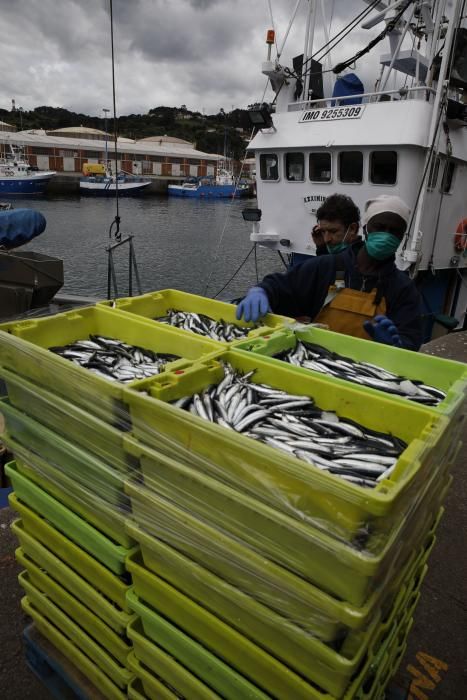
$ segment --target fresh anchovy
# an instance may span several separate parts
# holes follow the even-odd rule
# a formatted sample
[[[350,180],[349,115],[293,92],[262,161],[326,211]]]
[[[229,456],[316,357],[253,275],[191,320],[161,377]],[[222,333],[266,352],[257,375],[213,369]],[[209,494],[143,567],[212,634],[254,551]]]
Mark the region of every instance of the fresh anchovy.
[[[225,321],[221,319],[217,321],[206,315],[189,312],[173,310],[168,310],[167,314],[161,317],[157,317],[153,320],[163,323],[207,337],[223,342],[229,342],[240,339],[245,338],[253,328],[251,327],[242,327]]]
[[[446,398],[446,393],[435,387],[427,385],[420,381],[393,374],[387,370],[367,362],[357,361],[329,350],[322,346],[304,341],[298,341],[295,349],[281,353],[277,357],[292,364],[372,388],[391,394],[397,395],[414,402],[434,407]]]
[[[128,344],[116,339],[102,336],[90,335],[89,339],[78,340],[66,346],[58,346],[50,347],[49,350],[110,381],[115,381],[126,383],[151,377],[163,372],[167,363],[179,359],[178,355],[166,353],[156,353],[148,349]]]
[[[225,363],[224,377],[217,386],[209,386],[202,392],[189,397],[185,396],[173,402],[174,406],[187,410],[199,417],[242,434],[288,454],[331,474],[363,487],[376,486],[379,481],[389,477],[396,465],[398,458],[407,445],[397,437],[370,429],[349,419],[342,418],[334,412],[321,410],[310,396],[293,395],[265,384],[255,384],[253,371],[243,375]]]

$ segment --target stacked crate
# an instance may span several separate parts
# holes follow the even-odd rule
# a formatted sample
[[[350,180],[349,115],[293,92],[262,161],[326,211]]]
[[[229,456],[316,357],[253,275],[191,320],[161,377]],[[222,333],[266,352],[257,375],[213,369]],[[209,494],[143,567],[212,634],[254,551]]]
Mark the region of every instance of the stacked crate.
[[[403,654],[450,478],[449,470],[456,453],[467,383],[464,366],[356,340],[362,359],[386,366],[415,357],[417,361],[403,374],[426,381],[448,391],[448,399],[433,410],[311,372],[295,368],[266,356],[294,332],[281,329],[282,320],[273,318],[265,328],[253,329],[247,341],[222,346],[183,331],[175,331],[153,320],[173,308],[201,313],[234,322],[234,307],[168,290],[130,300],[119,300],[116,309],[100,308],[15,327],[0,347],[0,364],[5,367],[11,405],[5,405],[6,424],[15,425],[15,407],[28,412],[30,402],[17,403],[11,373],[42,387],[53,387],[53,395],[77,405],[87,416],[96,415],[106,426],[117,423],[127,469],[118,485],[124,496],[120,510],[113,501],[104,511],[109,516],[123,513],[128,542],[140,545],[126,555],[126,569],[134,584],[125,594],[127,609],[133,613],[126,632],[133,646],[127,665],[135,676],[128,688],[128,697],[171,698],[292,698],[316,700],[379,698]],[[205,421],[169,403],[222,381],[224,362],[245,374],[254,370],[253,381],[314,398],[318,406],[359,422],[371,429],[393,433],[409,444],[390,477],[368,491],[246,437]],[[42,349],[65,343],[95,331],[156,350],[175,353],[184,358],[155,378],[124,388],[94,377]],[[49,480],[62,491],[47,491],[69,509],[83,501],[71,490],[77,474],[65,483],[66,470],[59,468]],[[16,478],[14,506],[32,509],[21,480],[32,475],[10,468]],[[50,478],[50,455],[45,454],[33,470]],[[56,412],[66,423],[66,407],[60,404]],[[98,432],[88,436],[91,444],[100,443]],[[38,526],[29,519],[29,533]],[[44,436],[43,445],[56,440]]]
[[[91,334],[111,336],[161,352],[168,346],[182,357],[174,363],[175,369],[217,348],[216,344],[202,339],[184,344],[185,336],[171,329],[156,330],[136,321],[121,329],[121,320],[108,310],[94,307],[45,319],[10,325],[2,347],[0,375],[7,386],[8,398],[0,399],[0,412],[3,417],[2,439],[16,458],[5,468],[15,490],[10,502],[21,518],[12,526],[21,544],[15,555],[24,569],[18,579],[26,594],[21,604],[43,634],[54,644],[109,698],[125,698],[134,676],[130,663],[131,642],[126,633],[128,624],[135,618],[125,597],[132,580],[125,567],[125,559],[135,551],[135,544],[123,527],[130,506],[122,485],[134,466],[123,448],[123,429],[128,428],[128,415],[121,401],[122,384],[117,386],[49,352],[46,348],[86,338]]]

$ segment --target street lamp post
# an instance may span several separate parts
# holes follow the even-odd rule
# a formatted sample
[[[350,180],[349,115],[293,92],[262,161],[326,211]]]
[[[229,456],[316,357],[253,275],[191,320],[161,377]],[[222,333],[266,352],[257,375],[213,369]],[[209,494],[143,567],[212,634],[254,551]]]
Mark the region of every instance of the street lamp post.
[[[105,164],[106,170],[109,169],[108,152],[108,147],[107,126],[107,115],[110,111],[110,109],[104,108],[102,110],[104,114],[104,120],[105,142]]]

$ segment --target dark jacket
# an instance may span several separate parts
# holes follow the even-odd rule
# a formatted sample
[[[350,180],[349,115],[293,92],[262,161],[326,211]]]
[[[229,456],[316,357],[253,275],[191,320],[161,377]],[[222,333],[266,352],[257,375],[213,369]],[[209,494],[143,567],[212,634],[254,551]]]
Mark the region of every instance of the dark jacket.
[[[414,283],[407,274],[397,269],[393,258],[382,263],[377,275],[363,276],[356,267],[356,256],[363,244],[360,240],[338,255],[321,255],[297,265],[285,273],[277,273],[266,276],[260,285],[266,292],[273,312],[292,317],[308,316],[313,320],[322,308],[330,285],[334,284],[337,270],[344,270],[345,287],[370,293],[376,286],[385,299],[387,309],[386,314],[396,325],[404,348],[417,351],[423,341],[421,300]]]

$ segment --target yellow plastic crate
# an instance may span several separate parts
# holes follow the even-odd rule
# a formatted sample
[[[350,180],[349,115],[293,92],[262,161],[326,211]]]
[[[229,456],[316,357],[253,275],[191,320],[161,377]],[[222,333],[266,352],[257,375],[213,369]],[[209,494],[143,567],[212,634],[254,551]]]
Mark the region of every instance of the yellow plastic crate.
[[[456,443],[450,444],[446,431],[449,420],[442,416],[437,417],[416,407],[364,392],[347,384],[334,390],[328,380],[293,372],[285,365],[272,365],[270,361],[251,354],[229,351],[219,354],[217,359],[194,365],[177,375],[156,378],[147,386],[150,396],[135,392],[126,391],[135,436],[176,459],[200,468],[204,472],[302,521],[316,524],[339,537],[351,539],[362,529],[381,530],[383,538],[387,528],[384,518],[405,513],[432,469],[452,460],[457,448]],[[409,443],[392,474],[372,489],[364,489],[266,445],[165,403],[196,392],[210,385],[219,383],[223,376],[221,360],[244,372],[256,370],[253,380],[296,394],[311,396],[322,409],[336,411],[340,416],[358,421],[369,428],[393,434]]]
[[[22,546],[16,550],[15,555],[18,562],[30,572],[32,568],[38,568],[93,612],[112,630],[120,637],[124,634],[128,623],[133,619],[134,615],[121,609],[98,590],[41,544],[23,529],[21,521],[16,521],[12,527]]]
[[[94,639],[114,658],[123,666],[127,666],[127,658],[132,648],[125,640],[107,625],[93,612],[75,597],[70,594],[66,589],[37,566],[19,550],[16,550],[16,561],[27,570],[19,575],[19,584],[25,589],[28,582],[37,590],[48,596],[52,602],[56,605]]]
[[[24,612],[32,618],[39,631],[73,663],[100,691],[109,700],[125,700],[126,694],[98,667],[96,663],[87,656],[64,634],[56,627],[38,610],[34,606],[25,596],[21,601],[21,605]]]
[[[133,652],[129,655],[129,665],[136,677],[129,687],[128,691],[130,699],[135,689],[144,698],[150,698],[154,700],[175,700],[180,698],[180,695],[174,690],[169,689],[163,682],[140,663]],[[164,658],[162,656],[162,651],[160,649],[163,662],[162,667],[167,661],[167,665],[171,670],[174,664],[170,664],[170,657]],[[135,700],[142,700],[136,696],[135,696]]]
[[[11,405],[8,399],[2,398],[0,402],[0,419],[4,424],[4,430],[0,431],[0,436],[6,443],[11,438],[15,441],[62,471],[85,489],[88,489],[101,499],[105,507],[105,502],[116,509],[120,508],[124,509],[127,504],[127,500],[123,493],[123,480],[126,474],[121,470],[114,469],[111,463],[103,461],[77,445],[66,440],[60,435],[46,427],[23,412],[18,410]]]
[[[120,664],[98,643],[55,604],[52,600],[33,585],[26,574],[19,574],[19,582],[26,594],[28,600],[40,613],[62,632],[85,654],[94,661],[99,668],[120,688],[126,688],[132,677],[131,671]]]
[[[18,472],[34,482],[59,501],[104,533],[108,537],[124,547],[129,548],[134,544],[124,531],[125,512],[110,505],[101,499],[98,494],[94,494],[88,490],[83,491],[82,487],[58,468],[53,467],[49,464],[12,440],[7,440],[6,444],[14,454]]]
[[[81,408],[77,405],[72,394],[69,401],[63,399],[56,393],[31,382],[15,373],[0,367],[0,376],[6,384],[9,400],[13,406],[60,435],[65,439],[83,448],[88,452],[110,463],[114,469],[125,472],[132,466],[128,464],[122,444],[123,433],[105,422],[91,415],[89,411]],[[52,383],[49,389],[53,389]]]
[[[72,401],[106,421],[125,427],[127,415],[121,403],[123,383],[109,381],[49,351],[49,347],[65,345],[93,334],[107,336],[157,352],[177,354],[182,358],[168,364],[165,371],[170,372],[187,366],[192,362],[214,352],[220,347],[217,342],[185,333],[176,329],[153,324],[133,317],[122,317],[103,307],[93,306],[40,319],[29,320],[7,325],[7,331],[0,329],[0,365],[47,389],[53,386],[54,392],[68,401]],[[133,387],[144,386],[148,380],[138,380],[128,385]]]
[[[139,678],[135,678],[128,686],[128,698],[131,700],[145,700],[150,696],[146,695],[143,685]],[[162,683],[159,683],[154,676],[151,679],[156,686],[155,695],[154,694],[155,700],[176,700],[180,697],[176,695]],[[133,654],[134,661],[133,663],[136,670],[141,668]],[[144,673],[143,669],[142,673]]]
[[[275,696],[283,697],[308,698],[308,685],[287,666],[291,662],[297,671],[327,691],[337,696],[344,692],[351,678],[361,665],[368,647],[372,644],[372,639],[382,636],[378,625],[370,625],[363,634],[357,635],[343,645],[343,653],[327,648],[316,639],[303,639],[297,656],[295,645],[282,638],[282,632],[278,627],[265,637],[254,621],[254,615],[260,607],[254,604],[250,606],[251,616],[245,620],[241,611],[241,606],[237,607],[236,624],[242,624],[242,631],[238,632],[209,611],[186,596],[152,572],[142,566],[140,557],[134,555],[127,560],[127,566],[132,575],[136,593],[140,599],[162,614],[258,685]],[[406,586],[399,587],[397,601],[386,601],[386,606],[389,610],[400,609],[407,597]],[[411,567],[413,571],[418,571],[428,556],[435,539]],[[414,576],[407,572],[403,579],[411,584]],[[275,615],[268,615],[268,623],[273,626]],[[261,646],[252,643],[249,639],[255,639]],[[346,646],[353,651],[347,655]],[[270,650],[277,658],[262,649]],[[231,604],[236,605],[235,596]]]
[[[113,301],[100,302],[98,306],[112,307],[118,312],[123,312],[153,321],[157,318],[167,315],[169,310],[192,312],[206,315],[215,320],[223,320],[238,326],[250,328],[247,338],[254,338],[269,334],[273,331],[283,327],[287,323],[293,323],[293,319],[273,314],[268,314],[262,318],[258,327],[254,324],[236,320],[236,305],[227,303],[174,289],[165,289],[134,297],[120,298]]]
[[[18,500],[14,494],[10,494],[9,499],[10,506],[21,515],[21,522],[18,521],[12,525],[12,529],[20,540],[21,544],[27,553],[35,559],[34,553],[30,554],[31,539],[42,545],[104,595],[126,613],[130,613],[126,601],[126,593],[129,584],[123,579],[112,572],[61,533],[43,518]]]
[[[216,532],[220,530],[237,542],[247,544],[259,554],[339,597],[362,605],[373,589],[381,590],[384,581],[395,576],[408,553],[424,533],[425,521],[439,505],[448,485],[447,465],[440,465],[439,471],[430,474],[410,510],[389,529],[384,540],[378,535],[368,540],[366,551],[335,539],[319,529],[298,521],[271,507],[208,476],[168,458],[133,440],[127,439],[124,444],[132,454],[139,457],[145,486],[128,481],[126,489],[132,499],[133,517],[146,529],[157,534],[163,510],[158,507],[153,498],[162,497],[185,511],[188,519],[200,520]],[[323,606],[322,600],[316,607],[321,611]],[[203,540],[204,534],[193,529]]]
[[[125,558],[133,549],[124,547],[110,539],[78,515],[66,507],[59,501],[40,488],[32,481],[18,471],[15,462],[11,462],[5,466],[5,472],[10,479],[15,492],[22,501],[49,521],[67,537],[93,557],[110,569],[114,574],[121,575],[125,572],[124,565]]]
[[[286,666],[202,607],[181,593],[143,566],[141,557],[134,555],[127,560],[127,566],[133,577],[135,592],[143,602],[147,603],[215,654],[238,670],[256,684],[272,694],[280,697],[307,698],[308,686],[304,681]]]
[[[158,700],[159,696],[157,695],[158,685],[154,684],[154,675],[156,680],[161,679],[177,691],[182,697],[203,700],[219,700],[219,696],[195,676],[187,670],[174,658],[145,637],[142,630],[141,622],[137,620],[129,624],[127,631],[129,638],[133,641],[134,655],[139,663],[137,667],[130,656],[130,667],[134,669],[142,683],[146,694],[152,700]]]
[[[309,683],[307,698],[311,700],[335,700],[337,696],[343,700],[354,700],[359,689],[366,686],[367,682],[371,680],[372,668],[376,654],[387,642],[389,635],[402,624],[398,615],[400,610],[396,610],[381,627],[372,647],[368,651],[366,658],[344,693],[338,696],[327,693],[314,684]],[[136,656],[140,662],[140,668],[142,663],[151,671],[169,682],[162,671],[159,661],[160,648],[144,636],[140,620],[130,624],[128,628],[128,634],[133,641]],[[150,692],[150,688],[145,686],[145,693],[152,698],[157,698],[158,696]],[[130,655],[130,666],[139,677],[138,669],[132,665],[132,655]],[[189,694],[185,691],[186,697],[198,697],[191,688]],[[180,692],[181,688],[174,682],[170,684]],[[289,695],[277,695],[281,698],[295,697]],[[308,657],[309,664],[312,657]],[[372,700],[377,700],[375,695]]]
[[[239,631],[250,628],[255,631],[255,639],[263,646],[271,637],[280,650],[286,644],[285,656],[290,666],[295,667],[305,652],[304,665],[297,670],[306,675],[308,654],[321,652],[325,663],[337,665],[338,661],[334,655],[330,655],[319,641],[333,642],[349,635],[340,651],[350,658],[365,638],[371,638],[371,631],[398,590],[390,581],[361,609],[327,596],[317,588],[257,555],[232,540],[226,542],[214,531],[209,546],[200,547],[198,552],[200,528],[197,523],[190,523],[192,531],[189,535],[180,521],[184,516],[178,513],[180,522],[174,528],[174,535],[167,535],[168,528],[160,526],[156,536],[128,521],[127,525],[129,532],[140,544],[145,566],[203,605],[213,605],[212,611],[235,626],[242,625]],[[410,580],[410,572],[419,550],[415,550],[412,558],[405,562],[394,582],[399,585]],[[279,627],[281,636],[275,640],[270,630],[276,633]],[[196,543],[196,552],[193,556],[194,545],[186,543],[187,538]],[[348,634],[350,630],[355,630],[355,635]],[[421,553],[428,543],[424,542]],[[293,660],[288,656],[293,651]]]
[[[301,326],[295,329],[290,328],[276,331],[267,338],[256,338],[239,341],[235,344],[236,348],[272,358],[276,355],[295,348],[298,339],[320,345],[328,350],[361,362],[369,362],[395,374],[425,383],[446,392],[446,398],[435,407],[418,406],[428,411],[444,415],[453,420],[465,413],[465,404],[467,397],[467,369],[465,363],[457,362],[427,355],[345,335],[314,327],[308,328]],[[310,373],[314,376],[321,376],[316,371],[290,365],[295,371],[306,374]],[[364,390],[372,394],[382,395],[382,391],[358,385]],[[348,384],[345,380],[333,378],[337,385]],[[406,404],[408,400],[394,396],[393,398]]]

